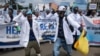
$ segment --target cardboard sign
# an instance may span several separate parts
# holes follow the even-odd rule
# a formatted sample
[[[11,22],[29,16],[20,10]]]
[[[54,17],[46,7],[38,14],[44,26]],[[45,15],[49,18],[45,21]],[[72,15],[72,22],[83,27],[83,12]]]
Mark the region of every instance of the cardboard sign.
[[[58,7],[58,5],[54,3],[51,3],[51,8],[56,11],[57,11]]]

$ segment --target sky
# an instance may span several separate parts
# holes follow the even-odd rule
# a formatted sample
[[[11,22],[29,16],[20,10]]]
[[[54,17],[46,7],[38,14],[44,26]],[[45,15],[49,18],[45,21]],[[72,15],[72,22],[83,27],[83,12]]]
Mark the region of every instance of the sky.
[[[34,4],[43,3],[55,2],[59,4],[59,3],[63,1],[64,2],[70,2],[72,4],[74,2],[80,3],[84,3],[88,0],[29,0],[31,1],[27,0],[17,0],[19,1],[23,1],[21,2],[25,1],[26,3],[25,2],[26,5],[30,3]]]
[[[35,4],[42,3],[46,4],[45,3],[53,2],[57,2],[55,3],[60,4],[60,2],[69,2],[72,6],[73,2],[77,1],[75,2],[79,3],[82,2],[83,3],[87,0],[16,0],[22,3],[19,4],[26,6],[28,6],[30,2],[31,3],[34,5]],[[1,1],[5,1],[4,0],[0,0],[0,2],[3,3]],[[24,4],[24,2],[25,2],[25,3]]]
[[[44,3],[54,2],[58,4],[61,4],[59,3],[63,1],[61,0],[36,0],[38,1],[34,0],[29,0],[31,1],[27,0],[22,0],[22,2],[24,1],[28,3],[22,3],[20,4],[24,4],[26,6],[30,3],[35,4],[42,3],[46,4]],[[68,2],[73,3],[75,1],[73,0],[69,1],[71,0],[63,0],[64,3],[65,1]],[[21,0],[17,0],[20,1],[21,2]]]

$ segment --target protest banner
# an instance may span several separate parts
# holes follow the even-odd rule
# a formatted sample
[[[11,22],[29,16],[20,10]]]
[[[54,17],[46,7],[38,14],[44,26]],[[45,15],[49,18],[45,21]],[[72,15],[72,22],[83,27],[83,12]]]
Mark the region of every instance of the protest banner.
[[[90,45],[99,46],[100,46],[100,17],[91,18],[84,16],[84,20],[86,25],[87,33],[87,37],[89,41]]]
[[[20,47],[19,43],[20,39],[20,31],[19,33],[15,27],[14,27],[12,23],[6,23],[8,24],[4,23],[6,24],[0,24],[0,48],[9,48]]]
[[[14,25],[10,23],[11,24],[0,24],[0,48],[9,48],[22,47],[19,43],[20,41],[21,36],[20,38],[20,32],[16,31],[18,30],[14,28],[16,27],[12,26]],[[87,37],[89,41],[90,45],[99,46],[100,46],[100,17],[95,18],[91,18],[84,16],[82,17],[84,17],[84,21],[86,25],[87,31]],[[43,40],[51,40],[51,42],[54,38],[56,33],[57,27],[57,20],[55,19],[37,19],[39,32],[38,35],[39,33],[39,37],[43,38]]]
[[[37,22],[38,20],[38,25],[39,29],[38,27],[39,31],[39,37],[42,37],[44,41],[45,40],[53,40],[55,36],[57,27],[57,20],[55,19],[38,19]]]
[[[21,36],[19,35],[21,35],[19,31],[17,31],[17,30],[13,25],[12,23],[6,23],[8,24],[4,23],[6,24],[0,24],[0,48],[11,48],[22,47],[22,45],[20,45],[20,40]],[[57,23],[56,19],[37,19],[38,23],[38,27],[39,31],[38,29],[39,33],[39,37],[43,38],[43,40],[50,40],[50,41],[54,39],[56,33],[56,29]]]

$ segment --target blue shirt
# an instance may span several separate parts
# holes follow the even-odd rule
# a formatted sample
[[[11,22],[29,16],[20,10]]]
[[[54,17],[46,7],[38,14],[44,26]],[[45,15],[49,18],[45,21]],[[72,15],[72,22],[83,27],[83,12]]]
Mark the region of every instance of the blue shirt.
[[[32,20],[28,20],[30,27],[29,37],[29,41],[37,40],[35,38],[35,37],[34,33],[32,29]]]

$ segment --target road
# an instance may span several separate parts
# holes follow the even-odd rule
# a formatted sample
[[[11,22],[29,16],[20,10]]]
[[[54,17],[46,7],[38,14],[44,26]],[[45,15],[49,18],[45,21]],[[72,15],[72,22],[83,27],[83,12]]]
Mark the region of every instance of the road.
[[[11,50],[0,51],[0,56],[24,56],[25,52],[24,54],[24,49],[22,48],[19,49]],[[41,55],[44,56],[52,56],[52,54],[53,44],[46,43],[42,43],[44,44],[41,44]],[[86,56],[100,56],[100,47],[90,47],[90,51],[88,55]],[[74,51],[73,49],[73,56],[85,56],[83,55],[77,51]],[[66,56],[67,53],[61,48],[60,56]],[[34,48],[33,50],[32,48],[31,55],[31,56],[35,56]]]

